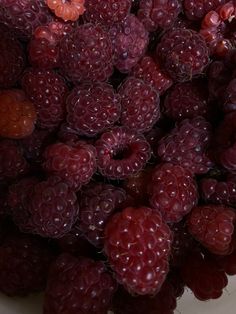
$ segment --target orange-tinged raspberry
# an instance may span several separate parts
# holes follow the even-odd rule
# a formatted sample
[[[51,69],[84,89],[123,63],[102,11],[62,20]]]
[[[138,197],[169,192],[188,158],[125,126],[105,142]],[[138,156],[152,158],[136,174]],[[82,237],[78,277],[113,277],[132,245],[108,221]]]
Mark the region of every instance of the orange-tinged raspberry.
[[[49,8],[54,12],[57,17],[61,18],[65,21],[74,21],[78,20],[79,16],[83,14],[85,10],[84,3],[86,1],[82,0],[47,0],[46,2]]]
[[[36,111],[34,105],[26,98],[25,94],[22,90],[18,90],[6,90],[0,92],[0,136],[15,139],[23,138],[29,135],[33,132],[36,119]]]

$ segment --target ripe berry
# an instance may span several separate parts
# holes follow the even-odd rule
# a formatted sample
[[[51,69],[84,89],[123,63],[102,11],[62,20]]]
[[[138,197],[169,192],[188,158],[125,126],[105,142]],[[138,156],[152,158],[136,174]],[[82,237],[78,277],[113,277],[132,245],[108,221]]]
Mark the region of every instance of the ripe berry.
[[[225,271],[227,275],[233,276],[236,275],[236,249],[232,254],[225,256],[217,256],[216,261],[219,266]]]
[[[160,117],[159,96],[155,90],[148,84],[139,79],[130,77],[125,80],[119,88],[119,94],[121,98],[121,125],[128,127],[132,130],[143,133],[149,131],[158,120]]]
[[[225,113],[231,112],[232,111],[236,111],[236,80],[234,77],[229,83],[226,88],[226,91],[224,88],[223,101],[222,108]]]
[[[216,8],[222,4],[223,4],[228,0],[185,0],[183,1],[184,7],[184,12],[188,19],[191,20],[200,20],[209,12],[216,9]]]
[[[43,70],[35,68],[27,69],[22,78],[22,86],[24,90],[28,96],[35,104],[38,116],[38,120],[37,122],[40,127],[46,129],[52,129],[58,126],[60,122],[62,122],[65,117],[65,98],[67,94],[68,90],[67,86],[63,77],[51,70]]]
[[[144,136],[129,129],[124,127],[116,127],[104,133],[103,133],[96,143],[98,168],[101,174],[106,177],[110,179],[124,179],[136,173],[142,169],[150,158],[151,152],[150,146],[146,140]]]
[[[111,76],[113,69],[112,58],[113,60],[112,44],[108,34],[100,25],[94,25],[89,23],[77,27],[75,31],[62,39],[60,43],[60,67],[66,77],[70,80],[75,83],[83,81],[105,81]]]
[[[33,132],[36,119],[36,111],[34,105],[26,97],[25,93],[21,90],[4,90],[0,92],[0,136],[9,138],[14,139],[18,139],[23,138],[29,136]]]
[[[163,283],[168,272],[168,262],[172,238],[171,232],[168,226],[162,220],[161,216],[158,212],[146,207],[135,208],[129,207],[114,215],[108,223],[105,230],[105,242],[104,249],[111,267],[115,273],[115,277],[119,283],[123,285],[131,293],[136,293],[142,295],[155,294],[160,290]]]
[[[224,255],[230,254],[234,248],[233,238],[234,230],[234,226],[236,218],[235,211],[229,207],[225,207],[221,205],[213,205],[205,205],[199,206],[194,208],[188,218],[188,230],[194,237],[197,240],[211,252],[215,254]]]
[[[85,257],[77,258],[67,254],[61,254],[52,266],[50,271],[45,295],[44,306],[44,314],[61,314],[65,313],[76,314],[80,313],[101,314],[106,313],[109,309],[112,297],[116,289],[116,284],[114,280],[107,271],[104,264],[100,261],[94,261]]]
[[[88,183],[96,170],[96,153],[95,148],[91,145],[82,142],[78,142],[73,145],[69,145],[58,142],[59,143],[52,144],[47,147],[43,155],[44,159],[43,167],[49,174],[58,176],[64,181],[72,188],[77,190],[83,185]]]
[[[197,32],[193,30],[180,28],[175,29],[171,30],[164,34],[160,42],[157,46],[157,50],[156,51],[157,57],[160,62],[162,67],[173,80],[180,82],[191,80],[196,75],[202,74],[209,61],[209,56],[208,49],[204,40]]]
[[[66,101],[67,105],[67,119],[68,125],[80,135],[89,136],[94,136],[99,133],[103,132],[110,127],[119,119],[120,115],[121,107],[120,102],[120,98],[115,92],[112,86],[106,83],[98,83],[100,82],[92,84],[83,84],[79,86],[74,88],[72,92],[69,95]]]
[[[70,1],[58,0],[46,0],[46,2],[49,8],[54,12],[56,16],[66,21],[71,20],[69,21],[74,21],[78,20],[80,16],[84,13],[85,9],[84,4],[85,0],[74,0]]]
[[[165,221],[170,222],[177,222],[181,220],[184,216],[190,212],[193,207],[197,205],[198,197],[197,185],[190,171],[178,165],[173,165],[169,163],[165,163],[160,165],[156,166],[152,172],[148,186],[149,199],[151,207],[160,211]]]
[[[114,64],[119,71],[123,73],[129,72],[138,62],[145,53],[148,43],[148,33],[145,29],[143,24],[139,21],[137,17],[133,15],[128,15],[123,21],[112,26],[109,31],[110,36],[113,44],[114,54]]]

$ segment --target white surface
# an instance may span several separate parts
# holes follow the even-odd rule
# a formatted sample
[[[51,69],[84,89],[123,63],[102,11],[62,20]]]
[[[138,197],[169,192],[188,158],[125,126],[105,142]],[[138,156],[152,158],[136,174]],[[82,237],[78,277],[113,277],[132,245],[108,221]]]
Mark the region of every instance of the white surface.
[[[176,314],[236,314],[235,306],[236,308],[236,276],[229,278],[229,284],[223,295],[220,299],[212,301],[204,302],[197,301],[192,294],[186,291],[184,295],[178,302],[178,309],[176,310]],[[25,299],[20,298],[14,299],[0,296],[0,314],[42,314],[42,296],[36,296]]]

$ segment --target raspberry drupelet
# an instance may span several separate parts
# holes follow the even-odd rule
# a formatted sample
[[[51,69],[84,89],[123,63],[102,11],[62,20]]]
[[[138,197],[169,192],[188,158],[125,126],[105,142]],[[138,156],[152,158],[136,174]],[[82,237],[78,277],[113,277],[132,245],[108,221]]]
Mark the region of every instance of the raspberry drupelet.
[[[170,229],[162,220],[161,214],[151,208],[143,207],[138,208],[128,207],[121,212],[114,215],[108,223],[105,229],[105,241],[104,250],[108,258],[109,263],[114,272],[116,280],[126,288],[131,294],[149,295],[153,295],[160,291],[162,285],[165,279],[169,269],[169,265],[168,261],[171,247],[172,235]]]
[[[226,0],[184,0],[183,3],[184,12],[189,20],[195,20],[199,21],[202,20],[207,13],[214,10],[219,6],[228,1]]]
[[[46,0],[46,3],[49,8],[54,12],[57,17],[62,19],[65,21],[74,21],[78,20],[80,16],[84,13],[85,9],[84,4],[85,0],[72,0],[68,1],[60,0]]]
[[[116,180],[119,179],[125,179],[141,170],[147,163],[151,156],[151,149],[149,144],[143,135],[129,129],[125,127],[115,127],[112,129],[102,134],[100,138],[96,141],[95,145],[97,152],[97,160],[98,168],[101,174],[107,178]]]
[[[52,266],[50,271],[45,296],[43,314],[61,314],[65,313],[76,314],[80,313],[99,314],[106,314],[110,308],[112,298],[116,288],[116,282],[107,271],[103,262],[90,259],[83,257],[76,258],[68,254],[61,254]]]

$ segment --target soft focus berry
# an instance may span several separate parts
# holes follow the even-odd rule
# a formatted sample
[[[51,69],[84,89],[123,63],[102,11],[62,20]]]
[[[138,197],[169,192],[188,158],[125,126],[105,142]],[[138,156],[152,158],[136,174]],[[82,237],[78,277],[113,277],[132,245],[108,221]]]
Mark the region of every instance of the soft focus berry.
[[[57,17],[61,18],[65,21],[75,21],[84,13],[85,9],[84,4],[85,0],[73,0],[69,1],[59,0],[46,0],[46,2],[49,8],[54,12]]]

